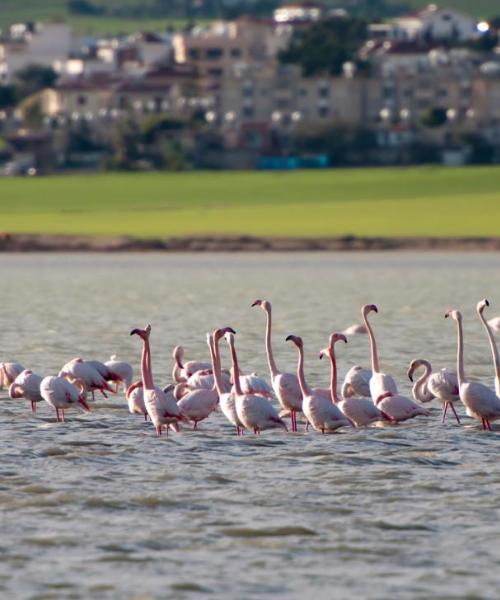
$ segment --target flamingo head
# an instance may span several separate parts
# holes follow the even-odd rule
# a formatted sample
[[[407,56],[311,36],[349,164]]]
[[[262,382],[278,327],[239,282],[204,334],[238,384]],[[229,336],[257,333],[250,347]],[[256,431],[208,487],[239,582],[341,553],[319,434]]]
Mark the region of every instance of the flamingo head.
[[[297,347],[298,348],[303,348],[303,341],[301,337],[293,335],[288,335],[285,341],[292,341]]]
[[[462,320],[462,315],[460,311],[453,309],[448,309],[445,315],[443,316],[446,318],[451,318],[457,322]]]
[[[224,337],[227,342],[230,346],[234,345],[234,336],[235,334],[231,331],[227,331],[224,335]]]
[[[344,343],[348,343],[347,339],[345,335],[341,333],[332,333],[330,336],[329,340],[330,344],[330,347],[332,347],[339,341],[343,341]]]
[[[217,341],[229,333],[234,334],[236,334],[236,331],[230,327],[225,327],[223,328],[215,329],[213,333],[214,341]]]
[[[268,311],[271,309],[271,304],[266,300],[257,299],[252,303],[251,307],[258,306],[260,306],[263,310]]]
[[[482,315],[483,312],[485,307],[489,307],[490,305],[489,301],[486,299],[484,299],[477,303],[477,310],[478,314]]]
[[[331,348],[329,347],[320,351],[319,355],[319,359],[321,360],[326,356],[330,356],[331,350]]]
[[[184,350],[182,346],[176,346],[173,351],[172,353],[172,357],[173,357],[176,363],[179,368],[183,368],[182,361],[182,359],[184,355]]]
[[[408,377],[411,382],[413,382],[413,375],[415,371],[419,368],[423,366],[429,369],[431,368],[431,366],[429,362],[425,360],[421,359],[415,359],[410,363],[409,368],[407,372]]]
[[[362,307],[362,313],[363,317],[366,317],[369,313],[373,312],[378,313],[378,309],[376,305],[374,304],[367,304]]]
[[[149,324],[143,329],[137,328],[132,330],[130,333],[131,337],[133,335],[137,335],[142,339],[145,341],[149,339],[150,334],[151,330],[151,325]]]

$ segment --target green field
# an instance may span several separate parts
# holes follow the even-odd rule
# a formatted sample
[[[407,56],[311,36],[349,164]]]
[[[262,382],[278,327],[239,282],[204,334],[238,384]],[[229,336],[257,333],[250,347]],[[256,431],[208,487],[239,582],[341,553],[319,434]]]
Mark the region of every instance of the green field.
[[[500,167],[450,169],[427,167],[428,168],[303,171],[291,173],[247,172],[198,172],[171,174],[116,174],[4,179],[0,181],[0,228],[3,232],[53,234],[127,235],[139,237],[175,236],[213,234],[238,234],[318,237],[350,234],[368,236],[500,236]]]

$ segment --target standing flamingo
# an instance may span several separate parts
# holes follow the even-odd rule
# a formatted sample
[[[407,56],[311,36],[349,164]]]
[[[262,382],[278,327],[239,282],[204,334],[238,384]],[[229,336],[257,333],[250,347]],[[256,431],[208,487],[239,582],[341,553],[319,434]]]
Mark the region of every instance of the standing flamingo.
[[[71,382],[76,379],[79,379],[83,381],[86,387],[92,394],[92,400],[95,400],[94,393],[97,390],[101,392],[104,397],[106,397],[106,391],[114,393],[114,391],[106,381],[104,376],[92,365],[90,361],[85,361],[81,358],[74,358],[63,366],[58,375],[64,377]]]
[[[30,370],[23,370],[16,378],[9,388],[9,396],[12,398],[24,398],[30,401],[31,405],[31,409],[33,413],[36,413],[36,409],[37,403],[44,399],[43,398],[40,392],[40,385],[43,378],[41,376],[34,373]]]
[[[116,355],[112,355],[109,360],[104,363],[109,372],[108,384],[111,381],[116,383],[116,388],[115,392],[118,393],[120,384],[123,384],[125,391],[127,390],[132,383],[133,371],[132,366],[128,363],[124,361],[119,361]]]
[[[491,431],[491,422],[500,418],[500,402],[493,390],[481,383],[468,381],[465,374],[464,361],[464,349],[462,315],[460,311],[449,309],[445,315],[445,319],[450,317],[457,322],[457,370],[460,399],[465,406],[468,415],[478,420],[481,420],[483,430],[487,429]]]
[[[459,400],[459,391],[456,373],[445,368],[437,372],[432,372],[432,367],[429,361],[422,359],[416,359],[411,362],[408,374],[410,381],[413,381],[413,375],[414,371],[421,367],[424,367],[424,372],[414,385],[412,389],[413,395],[416,401],[423,402],[428,402],[435,398],[442,402],[443,406],[443,411],[442,422],[444,423],[446,417],[448,406],[452,410],[458,423],[460,424],[460,420],[453,404]]]
[[[253,302],[252,307],[259,306],[263,309],[267,316],[266,325],[265,344],[266,352],[270,373],[272,386],[280,404],[283,410],[290,411],[292,432],[297,432],[297,412],[302,412],[302,394],[297,377],[293,374],[280,372],[276,364],[273,353],[271,336],[272,322],[272,310],[271,303],[265,300],[257,300]]]
[[[500,397],[500,359],[494,335],[490,324],[486,322],[483,313],[485,307],[489,306],[488,300],[484,299],[477,304],[477,312],[480,320],[485,328],[488,338],[492,355],[495,372],[495,390],[497,397]]]
[[[221,375],[221,362],[219,344],[220,339],[227,333],[236,333],[231,328],[215,329],[211,337],[214,361],[213,370],[219,396],[219,405],[222,412],[229,422],[236,427],[237,436],[243,434],[244,427],[239,418],[236,409],[236,393],[233,387],[229,392],[225,391]]]
[[[370,380],[372,376],[372,371],[368,369],[365,369],[360,366],[354,366],[346,373],[342,386],[341,393],[342,397],[347,398],[357,396],[370,397]]]
[[[148,415],[144,400],[143,385],[142,380],[138,380],[130,385],[127,389],[126,393],[126,397],[129,410],[130,414],[140,414],[144,416],[144,420],[147,421]]]
[[[245,428],[253,430],[255,434],[259,434],[263,430],[273,428],[280,427],[287,431],[287,427],[283,420],[279,417],[272,405],[267,399],[260,395],[244,394],[242,390],[239,378],[239,369],[233,333],[228,332],[225,336],[230,349],[232,361],[232,375],[234,382],[234,389],[236,397],[235,402],[238,418]]]
[[[339,341],[347,342],[346,336],[339,333],[334,333],[330,336],[329,347],[320,353],[320,359],[327,354],[330,358],[331,368],[331,385],[330,389],[332,402],[337,406],[348,419],[358,427],[366,426],[374,422],[391,420],[379,410],[369,398],[349,396],[349,397],[342,399],[338,396],[337,389],[337,366],[335,352],[335,343]]]
[[[299,336],[289,335],[285,341],[292,341],[298,349],[298,359],[297,376],[303,398],[302,410],[308,421],[314,429],[323,433],[334,431],[341,427],[347,426],[351,426],[352,424],[334,403],[331,397],[327,397],[322,393],[317,393],[309,387],[305,379],[304,370],[304,358],[303,341]],[[336,373],[335,375],[335,386],[336,384]]]
[[[40,391],[41,395],[46,402],[56,410],[56,417],[58,422],[64,422],[64,410],[70,408],[78,406],[80,404],[86,412],[91,411],[86,401],[87,394],[85,384],[82,380],[77,379],[72,383],[60,376],[49,376],[42,379],[40,386]]]
[[[156,430],[157,436],[161,435],[163,425],[172,425],[177,429],[179,421],[186,420],[174,398],[172,392],[166,393],[162,390],[154,385],[152,372],[150,343],[149,341],[151,329],[151,325],[148,324],[145,329],[135,329],[131,331],[130,335],[137,335],[143,340],[143,347],[141,361],[141,374],[143,386],[144,401],[147,412]]]

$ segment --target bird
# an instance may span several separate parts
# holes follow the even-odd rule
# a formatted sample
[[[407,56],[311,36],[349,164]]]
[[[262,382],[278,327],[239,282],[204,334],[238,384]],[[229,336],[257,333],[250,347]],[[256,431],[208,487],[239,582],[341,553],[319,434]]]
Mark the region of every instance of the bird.
[[[80,404],[86,412],[90,411],[86,398],[87,393],[85,383],[80,379],[75,379],[72,383],[62,376],[48,376],[43,378],[40,384],[40,394],[45,401],[56,410],[56,417],[58,422],[65,420],[64,411],[66,409],[76,407]]]
[[[75,379],[79,379],[83,381],[86,387],[92,394],[92,400],[95,400],[94,392],[98,390],[106,397],[106,391],[114,392],[100,372],[90,362],[78,357],[71,360],[63,366],[58,376],[64,377],[71,382]]]
[[[239,420],[246,429],[253,430],[255,434],[259,434],[263,430],[273,428],[280,427],[287,431],[287,427],[284,421],[279,417],[271,403],[267,399],[262,396],[253,394],[244,394],[242,390],[238,376],[240,372],[238,362],[235,346],[234,333],[228,331],[224,336],[230,348],[232,363],[232,374],[234,382],[235,402],[237,415]]]
[[[340,333],[334,333],[330,336],[328,348],[320,352],[319,358],[321,359],[325,356],[329,356],[331,365],[331,385],[330,389],[332,401],[350,421],[357,427],[366,426],[375,422],[391,420],[388,416],[381,412],[374,404],[370,398],[350,396],[346,398],[339,397],[337,391],[337,367],[335,351],[335,346],[336,342],[341,341],[347,343],[347,339],[345,335]]]
[[[370,397],[370,380],[372,376],[372,371],[357,365],[352,367],[345,376],[341,390],[341,394],[343,398],[347,398],[355,396]]]
[[[34,373],[30,370],[23,370],[15,379],[9,387],[9,396],[14,399],[17,398],[24,398],[30,401],[32,413],[36,413],[37,403],[43,400],[40,390],[40,385],[43,378],[39,375]]]
[[[23,366],[19,363],[15,362],[2,362],[0,365],[0,389],[7,388],[12,384],[15,379],[21,372],[25,370]]]
[[[365,325],[363,324],[359,324],[355,323],[346,328],[346,329],[341,333],[346,336],[363,335],[368,333],[368,331]]]
[[[305,379],[304,370],[304,357],[303,342],[301,337],[293,335],[288,335],[285,341],[292,341],[298,349],[298,359],[297,376],[301,390],[303,399],[302,410],[309,424],[317,431],[322,433],[335,431],[342,427],[353,425],[350,421],[334,403],[331,396],[327,397],[323,394],[315,393],[308,385]]]
[[[460,399],[466,408],[466,411],[469,416],[481,421],[483,430],[491,430],[491,422],[500,418],[500,401],[493,390],[487,386],[479,382],[473,382],[469,381],[465,374],[464,357],[463,317],[459,310],[450,309],[445,313],[445,318],[451,318],[457,323],[457,371]],[[482,304],[478,303],[478,313],[481,305]]]
[[[172,373],[172,378],[175,383],[181,383],[185,382],[194,374],[199,371],[211,371],[211,364],[207,362],[195,361],[189,361],[185,363],[182,363],[182,359],[184,355],[184,350],[182,346],[176,346],[173,351],[174,365]]]
[[[126,391],[126,397],[128,405],[129,411],[132,414],[140,414],[144,416],[144,420],[147,421],[148,415],[144,400],[143,384],[142,380],[137,380],[128,387]]]
[[[367,329],[370,342],[372,375],[369,385],[370,389],[370,394],[376,406],[382,396],[393,395],[398,394],[397,386],[392,376],[382,373],[380,370],[377,346],[373,331],[367,317],[370,312],[374,312],[378,313],[378,308],[373,304],[363,306],[361,311],[362,317]]]
[[[221,411],[229,422],[236,428],[236,432],[238,436],[243,434],[244,427],[238,416],[236,409],[236,393],[234,387],[226,393],[221,376],[221,362],[219,344],[220,339],[227,333],[231,332],[235,333],[233,329],[228,328],[214,330],[211,336],[211,341],[213,349],[213,353],[214,361],[213,368],[217,389],[219,396],[219,406]]]
[[[459,400],[459,393],[458,382],[456,372],[444,368],[436,372],[432,372],[432,367],[430,362],[424,359],[415,359],[410,364],[408,372],[408,377],[413,383],[413,373],[421,367],[425,367],[422,376],[415,383],[412,389],[414,400],[425,403],[437,398],[443,405],[443,412],[442,421],[444,424],[448,407],[452,410],[458,423],[460,424],[460,420],[453,404]]]
[[[141,359],[141,376],[143,385],[144,403],[148,414],[155,428],[157,436],[161,436],[163,425],[173,425],[177,428],[180,421],[187,420],[174,398],[172,389],[166,393],[161,389],[154,385],[152,372],[150,342],[151,325],[149,324],[143,329],[138,328],[131,330],[130,335],[138,335],[143,340],[143,347]]]
[[[192,391],[198,389],[213,389],[214,387],[215,381],[212,368],[209,369],[197,371],[187,379],[186,384],[188,390]],[[231,389],[232,385],[230,376],[226,373],[221,373],[222,384],[225,391],[229,391]]]
[[[266,314],[267,319],[266,324],[265,345],[272,386],[282,409],[290,412],[292,433],[297,431],[297,412],[302,412],[302,394],[298,380],[295,374],[280,372],[276,364],[273,353],[271,336],[272,322],[272,310],[271,303],[266,300],[254,300],[251,307],[260,306]]]
[[[214,376],[212,376],[212,388],[200,388],[192,390],[182,397],[178,404],[184,415],[193,422],[193,430],[197,430],[199,422],[207,418],[217,407],[219,400],[219,395],[217,389],[217,384]],[[207,342],[213,365],[215,363],[211,339],[208,335]],[[219,380],[223,387],[224,383]]]
[[[488,300],[484,299],[477,304],[477,312],[480,320],[485,328],[491,349],[495,373],[495,392],[498,398],[500,396],[500,360],[496,343],[490,324],[486,322],[483,314],[484,310],[489,304]]]
[[[106,381],[116,382],[116,388],[115,392],[118,393],[120,384],[123,384],[125,391],[129,388],[132,383],[133,373],[133,369],[131,365],[124,361],[119,361],[116,355],[112,355],[109,360],[104,363],[109,370],[110,378]]]
[[[500,316],[488,320],[488,323],[492,330],[496,332],[500,332]]]

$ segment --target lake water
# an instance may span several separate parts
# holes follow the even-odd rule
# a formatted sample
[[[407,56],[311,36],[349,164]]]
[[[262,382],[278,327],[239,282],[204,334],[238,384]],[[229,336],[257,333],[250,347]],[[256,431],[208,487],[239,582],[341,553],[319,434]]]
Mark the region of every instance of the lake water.
[[[35,418],[26,403],[8,400],[0,391],[0,595],[6,598],[306,598],[422,599],[435,598],[498,598],[500,594],[500,491],[499,432],[483,433],[473,421],[441,426],[437,404],[433,416],[394,427],[354,430],[331,436],[273,431],[237,438],[220,413],[212,415],[196,432],[188,431],[157,439],[151,425],[127,413],[123,395],[95,405],[92,414],[67,411],[68,422],[56,424],[53,412],[41,404]],[[476,302],[486,296],[492,304],[488,318],[500,314],[500,255],[476,254],[371,254],[205,255],[1,255],[0,360],[16,360],[42,374],[53,374],[74,355],[105,360],[114,353],[138,367],[141,343],[128,332],[151,321],[154,377],[162,385],[170,381],[172,346],[184,344],[187,359],[208,357],[204,332],[223,325],[234,326],[242,369],[267,375],[263,341],[265,314],[249,305],[258,297],[273,301],[275,355],[281,370],[296,369],[296,349],[283,341],[290,332],[304,337],[308,381],[318,386],[328,383],[328,365],[316,357],[331,333],[359,320],[362,303],[377,303],[380,312],[372,318],[384,369],[394,374],[402,390],[410,392],[406,371],[411,358],[426,357],[438,368],[455,365],[456,324],[443,318],[448,307],[464,310],[467,372],[492,385],[493,368],[486,338],[474,311]],[[341,375],[353,364],[369,365],[368,338],[360,335],[338,350]]]

